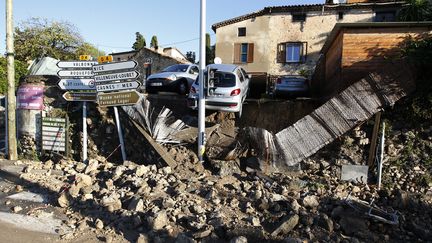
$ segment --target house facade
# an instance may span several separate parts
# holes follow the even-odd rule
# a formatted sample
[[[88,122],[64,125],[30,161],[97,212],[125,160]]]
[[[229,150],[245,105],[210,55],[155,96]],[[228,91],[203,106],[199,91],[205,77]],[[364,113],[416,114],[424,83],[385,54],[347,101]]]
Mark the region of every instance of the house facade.
[[[391,2],[379,3],[350,3],[336,4],[332,3],[308,5],[295,5],[289,6],[267,7],[259,11],[214,24],[212,27],[216,34],[216,56],[221,58],[223,63],[233,63],[241,66],[249,73],[257,73],[277,76],[291,74],[311,75],[320,57],[320,51],[336,23],[357,22],[390,21],[395,20],[396,14],[404,2]]]

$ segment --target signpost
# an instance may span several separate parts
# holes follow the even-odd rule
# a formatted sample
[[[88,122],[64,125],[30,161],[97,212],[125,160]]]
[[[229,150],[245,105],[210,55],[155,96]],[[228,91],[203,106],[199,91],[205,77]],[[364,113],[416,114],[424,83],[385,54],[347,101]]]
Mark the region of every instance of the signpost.
[[[99,83],[104,82],[114,81],[119,80],[119,81],[122,80],[134,79],[138,78],[139,74],[137,71],[130,71],[126,72],[122,72],[109,74],[97,75],[94,76],[95,81]]]
[[[141,84],[137,81],[134,81],[130,82],[123,82],[104,84],[100,84],[96,86],[96,91],[99,92],[117,91],[124,90],[133,89],[137,89],[140,85]]]
[[[90,91],[96,91],[95,80],[94,82],[93,75],[92,66],[97,64],[97,62],[91,61],[91,56],[87,55],[81,55],[80,58],[81,61],[61,61],[56,64],[61,70],[57,74],[61,79],[58,84],[61,89],[68,91],[63,94],[63,98],[67,101],[76,101],[83,102],[82,106],[83,108],[82,114],[83,124],[83,136],[82,140],[83,148],[83,162],[87,162],[87,101],[96,102],[96,92],[87,92]]]
[[[97,94],[94,92],[77,92],[79,93],[69,92],[70,91],[63,93],[63,98],[67,101],[78,101],[83,102],[85,101],[96,102],[97,98]]]
[[[112,62],[112,56],[106,56],[104,57],[98,57],[98,61],[103,64],[93,66],[92,69],[95,74],[94,78],[96,83],[97,99],[98,106],[107,107],[113,106],[121,148],[122,157],[125,162],[126,158],[126,155],[123,137],[117,106],[130,105],[136,104],[140,97],[139,93],[135,91],[141,84],[135,80],[140,74],[135,69],[137,62],[132,60],[120,62]]]
[[[98,105],[102,107],[115,106],[132,105],[137,103],[140,97],[137,91],[124,91],[123,92],[103,93],[98,94]]]
[[[59,87],[63,90],[95,90],[95,84],[94,79],[61,79],[58,84]]]

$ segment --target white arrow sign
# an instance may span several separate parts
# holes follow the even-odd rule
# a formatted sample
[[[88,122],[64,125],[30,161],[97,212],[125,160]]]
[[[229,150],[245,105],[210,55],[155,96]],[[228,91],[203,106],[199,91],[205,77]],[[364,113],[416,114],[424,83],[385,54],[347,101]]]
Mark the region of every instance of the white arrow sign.
[[[114,73],[110,74],[96,75],[94,77],[95,81],[99,83],[100,82],[106,82],[119,80],[136,79],[139,75],[140,74],[136,71],[130,71],[126,72]]]
[[[94,90],[95,88],[95,83],[93,79],[61,79],[58,84],[59,87],[63,90]]]
[[[140,86],[140,83],[136,81],[132,81],[134,82],[123,82],[107,84],[97,84],[96,87],[97,92],[104,92],[121,90],[136,89]]]
[[[57,72],[58,76],[63,78],[66,77],[78,77],[89,78],[93,77],[94,74],[92,70],[61,70]]]
[[[99,62],[91,61],[59,61],[56,65],[60,68],[67,68],[84,69],[91,69],[93,65],[97,65],[98,63]]]
[[[132,60],[130,61],[116,62],[104,64],[96,65],[92,67],[93,72],[97,73],[102,72],[114,71],[118,70],[131,69],[135,68],[137,66],[137,62],[136,62]]]

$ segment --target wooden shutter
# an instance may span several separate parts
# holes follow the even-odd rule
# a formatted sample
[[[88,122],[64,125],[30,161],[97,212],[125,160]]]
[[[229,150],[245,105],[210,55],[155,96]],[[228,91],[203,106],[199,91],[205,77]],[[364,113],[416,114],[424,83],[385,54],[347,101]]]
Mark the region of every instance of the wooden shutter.
[[[234,46],[234,54],[233,63],[240,63],[241,57],[240,59],[241,51],[241,44],[239,43],[235,43]]]
[[[277,50],[277,63],[285,63],[286,61],[286,43],[280,43],[279,45],[278,43]]]
[[[248,43],[248,48],[247,59],[247,63],[253,63],[254,57],[254,43]]]

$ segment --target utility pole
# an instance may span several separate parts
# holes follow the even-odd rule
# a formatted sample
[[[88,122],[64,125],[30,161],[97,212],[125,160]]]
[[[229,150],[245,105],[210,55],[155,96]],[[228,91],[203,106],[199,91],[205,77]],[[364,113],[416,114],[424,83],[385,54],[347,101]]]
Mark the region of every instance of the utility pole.
[[[7,109],[8,143],[8,154],[10,160],[17,160],[17,152],[16,129],[16,108],[15,85],[15,77],[14,54],[14,44],[13,31],[12,0],[6,0],[6,45],[7,67],[7,78],[8,82],[7,99]]]
[[[199,73],[199,80],[198,113],[198,157],[200,162],[204,162],[205,146],[205,107],[204,86],[204,73],[206,66],[205,59],[206,61],[206,52],[205,48],[206,40],[205,32],[206,26],[206,0],[201,0],[200,11],[200,53],[199,64],[200,68]]]

